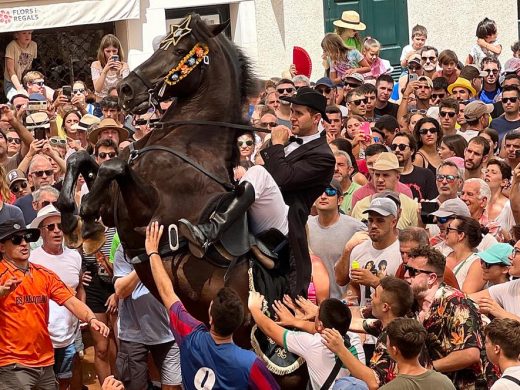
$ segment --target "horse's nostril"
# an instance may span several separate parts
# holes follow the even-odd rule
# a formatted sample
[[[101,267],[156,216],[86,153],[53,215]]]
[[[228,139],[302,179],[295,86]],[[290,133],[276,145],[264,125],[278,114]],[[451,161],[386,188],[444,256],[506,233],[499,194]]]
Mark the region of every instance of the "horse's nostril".
[[[122,95],[131,96],[132,94],[132,89],[129,85],[125,83],[126,84],[122,84],[120,88],[120,93],[121,91]]]

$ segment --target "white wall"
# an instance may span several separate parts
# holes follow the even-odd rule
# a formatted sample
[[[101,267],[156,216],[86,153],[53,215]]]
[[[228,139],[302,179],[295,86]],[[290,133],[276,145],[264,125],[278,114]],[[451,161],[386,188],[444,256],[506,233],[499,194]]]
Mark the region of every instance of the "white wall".
[[[428,31],[428,37],[427,44],[435,47],[440,51],[450,48],[456,52],[460,60],[464,63],[471,48],[476,42],[475,32],[479,21],[487,17],[496,21],[498,28],[498,39],[502,45],[502,53],[499,58],[502,64],[513,55],[510,49],[511,44],[518,40],[518,21],[517,2],[513,0],[432,0],[428,1],[420,0],[408,0],[408,19],[410,32],[414,25],[419,24],[425,26]]]

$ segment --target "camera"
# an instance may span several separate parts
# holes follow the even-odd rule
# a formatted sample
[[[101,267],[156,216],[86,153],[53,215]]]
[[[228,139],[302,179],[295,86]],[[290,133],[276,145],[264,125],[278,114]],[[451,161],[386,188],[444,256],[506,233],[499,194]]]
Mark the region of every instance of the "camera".
[[[27,104],[27,108],[25,109],[29,112],[45,112],[47,109],[47,101],[30,101]]]

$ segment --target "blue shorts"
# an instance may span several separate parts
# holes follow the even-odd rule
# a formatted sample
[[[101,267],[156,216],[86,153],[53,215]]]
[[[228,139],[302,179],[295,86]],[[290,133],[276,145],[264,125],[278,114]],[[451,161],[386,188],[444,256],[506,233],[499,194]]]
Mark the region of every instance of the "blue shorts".
[[[76,353],[76,348],[74,343],[66,347],[60,348],[55,348],[54,351],[55,362],[53,367],[56,378],[61,379],[70,379],[72,376],[72,370],[73,360]]]

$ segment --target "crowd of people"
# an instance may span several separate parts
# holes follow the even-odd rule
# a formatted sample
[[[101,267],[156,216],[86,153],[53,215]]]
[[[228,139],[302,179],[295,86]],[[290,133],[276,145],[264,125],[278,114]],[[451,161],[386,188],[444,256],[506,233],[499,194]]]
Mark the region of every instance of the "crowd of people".
[[[298,261],[310,261],[310,283],[302,294],[273,303],[274,319],[266,315],[264,296],[250,291],[248,309],[257,326],[272,342],[305,359],[312,389],[511,389],[520,387],[520,260],[520,66],[520,43],[513,44],[511,58],[503,64],[497,58],[502,52],[495,21],[486,18],[477,25],[475,42],[463,64],[451,49],[430,47],[425,26],[413,26],[410,44],[404,47],[401,58],[402,74],[394,81],[390,63],[380,57],[382,47],[375,37],[360,38],[366,28],[355,11],[346,11],[322,41],[324,76],[313,82],[293,66],[282,76],[262,81],[259,94],[252,97],[243,114],[252,126],[265,131],[246,131],[236,139],[237,160],[233,180],[241,183],[243,196],[232,203],[236,216],[249,210],[258,200],[259,183],[269,184],[270,202],[277,202],[282,216],[276,228],[291,240],[291,211],[293,202],[305,203],[313,193],[311,215],[298,216],[309,250]],[[118,102],[117,83],[130,73],[121,44],[115,35],[104,36],[91,66],[92,78],[53,88],[46,84],[46,75],[30,67],[38,52],[31,31],[17,32],[6,50],[4,84],[8,104],[0,105],[0,310],[0,389],[83,389],[81,364],[86,336],[94,346],[96,377],[104,389],[182,389],[278,388],[263,359],[233,344],[233,335],[246,316],[240,297],[231,288],[223,288],[211,304],[209,328],[192,317],[178,299],[157,250],[164,227],[152,222],[146,230],[146,252],[162,303],[144,286],[124,251],[115,228],[105,228],[105,245],[92,256],[65,246],[60,212],[56,207],[70,155],[86,149],[99,165],[117,156],[125,147],[149,134],[162,114],[157,109],[138,116],[125,113]],[[194,226],[185,220],[189,240],[196,245],[216,241],[225,223]],[[295,185],[291,193],[272,172],[274,158],[299,167],[301,175],[282,179]],[[324,190],[307,179],[324,176],[310,161],[311,157],[331,168]],[[314,153],[293,157],[300,146],[319,141],[327,147]],[[74,189],[77,211],[88,188],[80,175]],[[301,188],[313,188],[295,201]],[[163,111],[175,102],[161,102]]]

